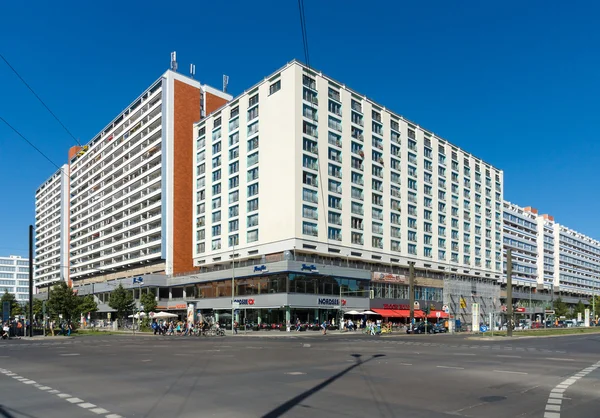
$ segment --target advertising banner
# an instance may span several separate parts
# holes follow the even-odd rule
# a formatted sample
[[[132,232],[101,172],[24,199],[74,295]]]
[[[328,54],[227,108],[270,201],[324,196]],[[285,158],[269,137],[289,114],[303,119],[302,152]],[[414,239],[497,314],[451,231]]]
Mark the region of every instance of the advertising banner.
[[[407,283],[408,281],[407,276],[395,274],[378,272],[373,272],[372,275],[372,282],[395,283]]]

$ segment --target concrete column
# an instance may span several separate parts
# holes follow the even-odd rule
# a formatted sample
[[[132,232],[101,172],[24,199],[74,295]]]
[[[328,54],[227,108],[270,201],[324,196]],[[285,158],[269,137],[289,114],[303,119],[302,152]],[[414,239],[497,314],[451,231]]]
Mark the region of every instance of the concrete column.
[[[291,310],[289,306],[288,305],[285,309],[285,317],[286,323],[291,321]]]

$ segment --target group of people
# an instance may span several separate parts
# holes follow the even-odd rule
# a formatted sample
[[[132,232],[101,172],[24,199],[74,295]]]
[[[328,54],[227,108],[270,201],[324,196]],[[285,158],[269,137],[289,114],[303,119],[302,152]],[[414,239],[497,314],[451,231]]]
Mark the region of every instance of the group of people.
[[[190,321],[167,321],[159,320],[161,321],[154,320],[151,325],[154,335],[181,336],[197,335],[207,331],[214,326],[217,330],[221,327],[218,322],[212,322],[200,320],[196,322]]]

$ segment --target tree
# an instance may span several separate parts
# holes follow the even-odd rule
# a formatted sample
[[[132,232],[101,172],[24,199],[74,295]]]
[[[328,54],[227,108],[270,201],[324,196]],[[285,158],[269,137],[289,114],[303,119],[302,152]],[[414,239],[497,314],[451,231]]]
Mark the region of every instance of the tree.
[[[98,311],[98,307],[92,295],[87,295],[82,298],[80,298],[79,302],[78,311],[80,315],[85,315],[88,313],[96,312]]]
[[[586,308],[582,301],[580,299],[579,301],[574,307],[573,312],[573,316],[575,319],[580,312],[583,318],[584,317]]]
[[[109,300],[109,306],[116,311],[116,315],[118,319],[123,319],[125,315],[129,312],[133,312],[135,306],[135,302],[132,293],[128,291],[123,288],[122,284],[118,284],[120,285],[111,292]]]
[[[68,321],[76,317],[80,314],[79,310],[80,300],[74,292],[72,288],[68,286],[66,282],[61,281],[52,287],[49,298],[47,302],[47,306],[50,313],[57,316],[62,315],[64,319]]]
[[[147,292],[149,293],[145,293],[141,295],[140,302],[143,306],[144,307],[143,311],[147,314],[155,310],[157,306],[156,298],[154,292],[152,291]]]
[[[559,296],[558,298],[554,300],[553,307],[555,313],[555,317],[566,316],[567,310],[568,310],[567,305]]]
[[[42,317],[43,313],[43,301],[40,299],[34,299],[33,304],[33,313],[34,317]]]

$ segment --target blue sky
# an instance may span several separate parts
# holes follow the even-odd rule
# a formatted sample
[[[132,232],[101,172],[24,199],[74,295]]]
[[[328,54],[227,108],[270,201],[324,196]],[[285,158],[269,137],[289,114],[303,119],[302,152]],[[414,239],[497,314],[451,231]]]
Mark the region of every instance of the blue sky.
[[[305,5],[311,65],[505,171],[505,198],[523,206],[531,205],[554,216],[556,221],[600,240],[600,225],[593,215],[600,202],[598,174],[600,150],[596,126],[600,92],[598,47],[600,38],[596,20],[600,7],[596,2],[521,1],[401,2],[327,1],[305,0]],[[230,93],[236,95],[294,58],[304,60],[297,3],[292,0],[205,2],[86,2],[76,1],[48,2],[4,2],[0,11],[0,50],[82,143],[87,142],[169,66],[169,53],[176,49],[182,72],[195,62],[197,78],[219,88],[223,73],[230,76]],[[0,122],[0,254],[27,254],[27,226],[34,221],[34,192],[56,169]],[[74,142],[0,60],[0,114],[59,165],[66,162],[67,150]]]

